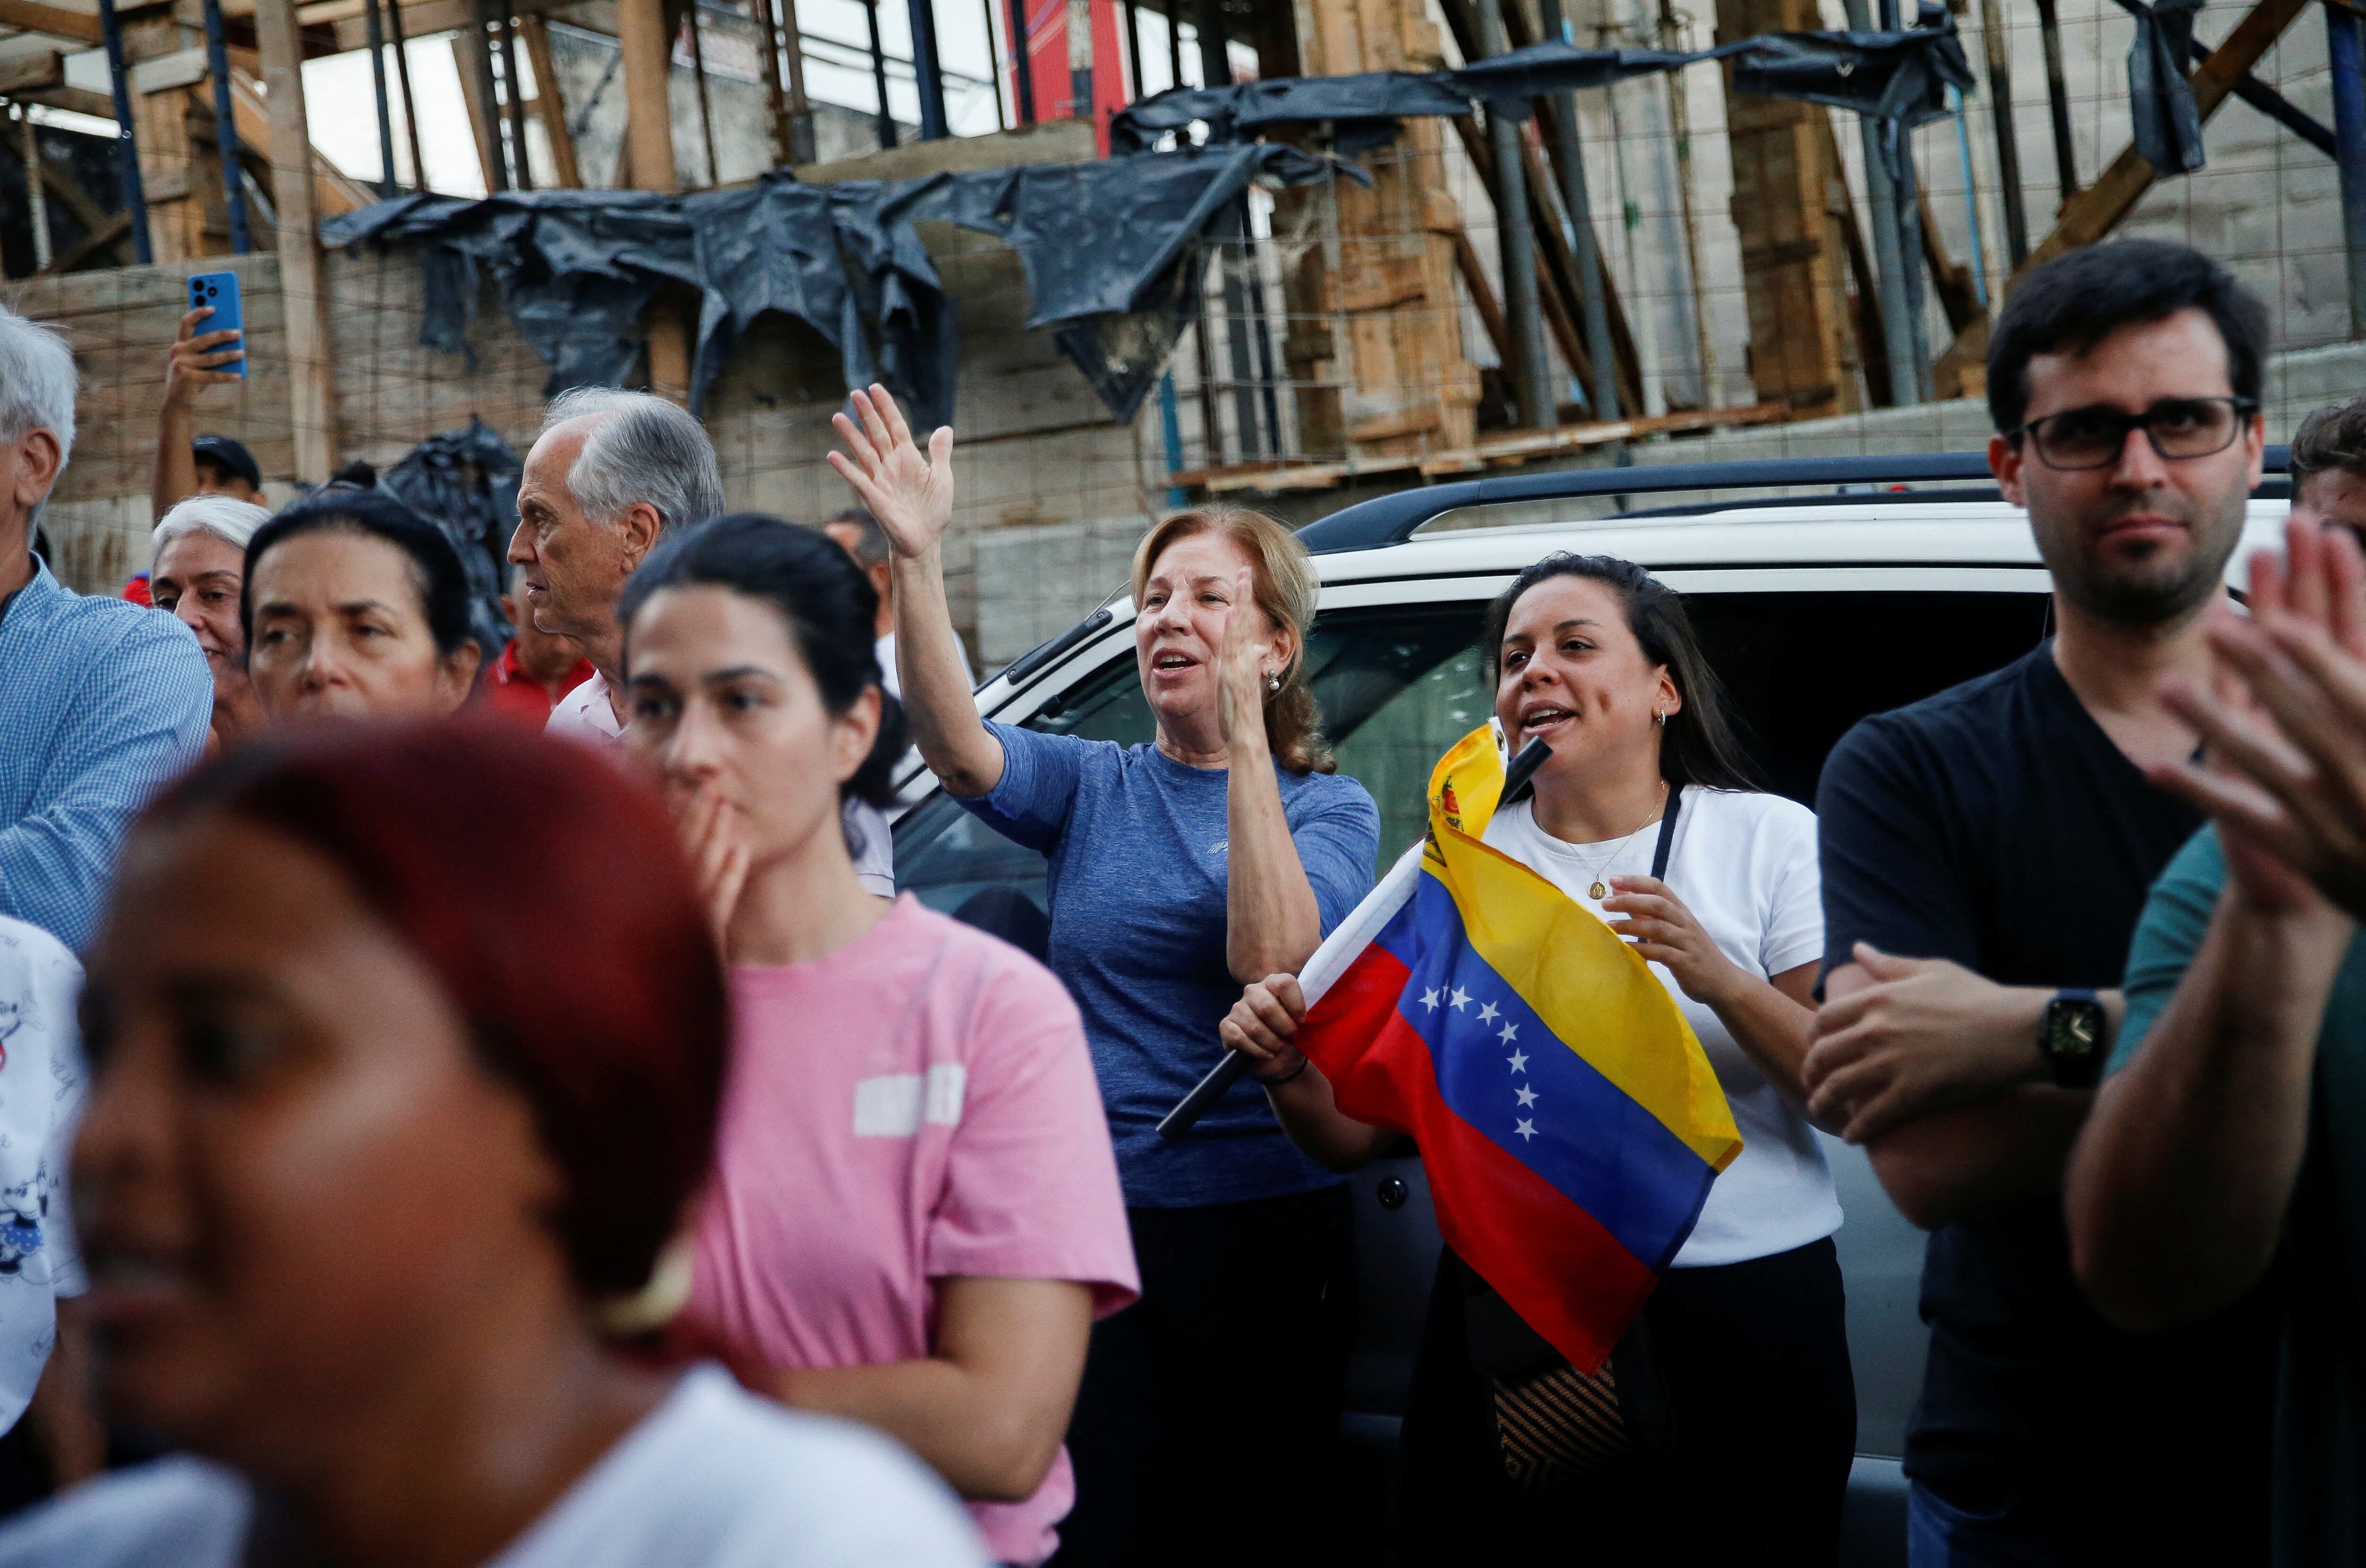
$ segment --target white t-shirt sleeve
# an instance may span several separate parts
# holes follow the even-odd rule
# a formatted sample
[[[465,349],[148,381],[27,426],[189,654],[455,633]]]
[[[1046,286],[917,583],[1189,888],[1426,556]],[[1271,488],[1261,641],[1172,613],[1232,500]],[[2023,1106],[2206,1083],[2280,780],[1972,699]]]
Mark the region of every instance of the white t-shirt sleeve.
[[[1763,852],[1768,855],[1770,874],[1762,918],[1761,963],[1770,977],[1820,959],[1825,949],[1816,817],[1808,807],[1785,797],[1763,796],[1770,804],[1760,829]]]
[[[841,805],[841,820],[853,857],[856,874],[866,891],[879,897],[892,898],[896,893],[894,870],[892,829],[883,811],[866,802],[848,797]]]

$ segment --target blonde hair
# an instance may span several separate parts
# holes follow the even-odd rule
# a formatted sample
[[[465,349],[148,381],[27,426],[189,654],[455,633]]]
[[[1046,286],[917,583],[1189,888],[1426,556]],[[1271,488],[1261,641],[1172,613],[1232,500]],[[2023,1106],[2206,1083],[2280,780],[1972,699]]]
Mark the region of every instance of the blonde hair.
[[[1251,562],[1254,602],[1275,625],[1288,631],[1291,647],[1277,688],[1267,691],[1263,706],[1268,743],[1279,764],[1294,773],[1333,773],[1336,763],[1320,730],[1320,716],[1305,670],[1305,639],[1316,610],[1320,584],[1307,551],[1288,527],[1268,515],[1244,508],[1218,505],[1180,511],[1161,521],[1145,535],[1134,552],[1131,578],[1132,597],[1139,607],[1154,566],[1166,549],[1181,539],[1203,534],[1218,534],[1235,543]]]

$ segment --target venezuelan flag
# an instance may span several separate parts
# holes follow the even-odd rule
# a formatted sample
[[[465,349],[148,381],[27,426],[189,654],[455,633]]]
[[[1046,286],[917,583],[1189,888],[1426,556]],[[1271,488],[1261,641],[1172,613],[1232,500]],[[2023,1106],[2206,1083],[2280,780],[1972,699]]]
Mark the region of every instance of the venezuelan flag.
[[[1599,1368],[1695,1225],[1712,1182],[1742,1148],[1729,1109],[1697,1039],[1650,965],[1595,915],[1526,866],[1479,841],[1503,789],[1504,765],[1490,727],[1466,736],[1433,770],[1428,837],[1406,854],[1309,963],[1301,981],[1312,1004],[1297,1043],[1331,1081],[1339,1108],[1360,1121],[1409,1133],[1420,1145],[1445,1238],[1530,1325],[1584,1372]]]

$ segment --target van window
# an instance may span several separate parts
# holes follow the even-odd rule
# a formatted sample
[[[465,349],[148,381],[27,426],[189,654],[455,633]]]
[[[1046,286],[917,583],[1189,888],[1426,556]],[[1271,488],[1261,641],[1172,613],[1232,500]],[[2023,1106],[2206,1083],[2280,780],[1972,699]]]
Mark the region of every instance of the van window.
[[[1706,652],[1725,685],[1767,787],[1810,804],[1824,755],[1857,718],[1921,698],[2019,658],[2045,636],[2048,601],[2042,592],[1759,592],[1696,594],[1688,602]],[[1341,773],[1363,782],[1380,807],[1382,867],[1421,834],[1429,770],[1447,748],[1493,713],[1493,685],[1481,671],[1477,645],[1485,601],[1337,612],[1320,617],[1309,639],[1309,670]],[[1044,903],[1043,857],[1004,840],[940,792],[907,814],[896,827],[896,883],[945,913],[989,886],[1017,886]],[[1129,643],[1029,722],[1027,728],[1130,746],[1151,740],[1155,732]]]

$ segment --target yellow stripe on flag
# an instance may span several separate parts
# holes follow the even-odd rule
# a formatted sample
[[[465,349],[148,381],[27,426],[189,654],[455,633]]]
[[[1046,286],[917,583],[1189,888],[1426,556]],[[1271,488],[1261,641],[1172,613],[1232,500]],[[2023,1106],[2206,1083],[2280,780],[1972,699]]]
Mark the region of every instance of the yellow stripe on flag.
[[[1479,840],[1501,795],[1504,767],[1491,728],[1483,726],[1456,744],[1432,773],[1431,829],[1423,869],[1441,881],[1457,902],[1470,945],[1562,1042],[1719,1172],[1739,1155],[1742,1143],[1721,1088],[1682,1010],[1644,959],[1601,919],[1534,871]]]

